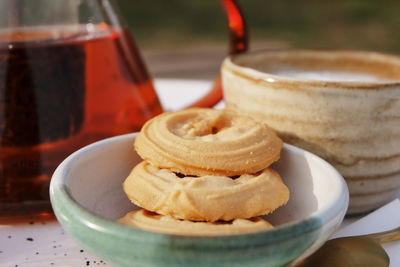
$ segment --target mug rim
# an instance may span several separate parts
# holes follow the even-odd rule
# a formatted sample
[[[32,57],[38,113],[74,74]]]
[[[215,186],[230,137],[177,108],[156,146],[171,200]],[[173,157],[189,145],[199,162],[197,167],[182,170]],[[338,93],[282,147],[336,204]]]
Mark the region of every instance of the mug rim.
[[[243,78],[252,80],[255,82],[263,84],[272,84],[274,83],[280,86],[285,85],[291,87],[299,85],[299,84],[311,87],[327,87],[349,89],[367,89],[371,90],[384,89],[394,89],[400,87],[400,79],[391,81],[340,81],[318,80],[304,79],[279,75],[266,72],[245,64],[240,64],[236,62],[239,59],[255,57],[260,55],[264,57],[272,56],[277,54],[281,54],[295,53],[304,55],[307,54],[311,54],[319,56],[328,55],[332,56],[335,55],[359,58],[364,57],[366,61],[373,63],[373,61],[382,60],[387,60],[387,64],[398,64],[400,69],[400,56],[378,52],[358,50],[321,49],[305,49],[283,48],[279,48],[277,49],[263,49],[229,56],[224,59],[222,63],[221,70],[226,69]]]

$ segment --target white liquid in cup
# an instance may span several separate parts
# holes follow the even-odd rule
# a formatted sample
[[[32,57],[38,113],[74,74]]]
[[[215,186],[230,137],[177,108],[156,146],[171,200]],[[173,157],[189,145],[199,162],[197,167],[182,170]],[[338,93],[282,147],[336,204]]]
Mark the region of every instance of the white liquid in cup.
[[[388,79],[370,74],[365,73],[345,72],[326,70],[320,70],[322,71],[314,70],[287,69],[283,69],[271,73],[272,74],[283,77],[306,80],[328,81],[333,82],[383,82],[381,83],[388,82],[395,82],[398,80]]]

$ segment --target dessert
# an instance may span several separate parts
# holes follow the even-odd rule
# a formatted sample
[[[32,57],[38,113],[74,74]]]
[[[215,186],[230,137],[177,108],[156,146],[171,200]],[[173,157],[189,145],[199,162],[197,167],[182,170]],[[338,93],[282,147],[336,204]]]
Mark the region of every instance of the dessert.
[[[286,203],[289,198],[289,191],[277,172],[269,167],[274,161],[278,160],[283,143],[271,128],[264,124],[248,117],[242,116],[231,110],[217,110],[201,108],[194,108],[180,111],[164,113],[148,121],[136,138],[134,146],[137,152],[144,160],[133,168],[123,184],[124,192],[133,203],[144,209],[140,211],[133,211],[119,220],[119,222],[147,230],[168,233],[183,233],[192,226],[197,235],[218,234],[249,232],[272,227],[269,223],[257,216],[268,214]],[[215,229],[225,229],[220,232]]]
[[[226,176],[209,175],[196,177],[177,174],[166,169],[160,169],[144,161],[136,166],[125,181],[123,187],[129,199],[137,205],[150,211],[165,215],[170,215],[182,219],[213,222],[219,220],[229,221],[238,218],[249,218],[269,213],[286,202],[288,196],[287,189],[277,172],[269,168],[254,174],[244,174],[234,179]]]
[[[258,122],[229,110],[218,110],[199,108],[194,108],[175,112],[166,112],[150,120],[144,125],[135,142],[135,149],[142,158],[156,166],[188,175],[224,175],[229,176],[260,171],[275,161],[279,159],[280,151],[283,143],[273,130],[266,125]]]
[[[271,224],[265,220],[259,217],[248,219],[237,219],[230,221],[206,222],[203,221],[199,222],[194,222],[186,220],[177,219],[173,217],[162,215],[142,209],[128,212],[123,218],[118,220],[118,222],[127,225],[154,232],[161,232],[170,234],[191,235],[198,235],[202,236],[207,235],[221,235],[240,234],[263,230],[267,230],[273,228]]]

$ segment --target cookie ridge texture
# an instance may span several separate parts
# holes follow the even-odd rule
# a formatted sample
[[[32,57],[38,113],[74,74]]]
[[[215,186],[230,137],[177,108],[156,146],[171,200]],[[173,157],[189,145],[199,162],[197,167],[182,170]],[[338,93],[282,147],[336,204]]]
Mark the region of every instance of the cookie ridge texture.
[[[145,209],[164,215],[169,215],[181,219],[196,221],[208,221],[213,222],[219,220],[227,221],[238,218],[249,218],[267,214],[286,203],[289,198],[289,190],[286,186],[277,172],[270,168],[265,169],[255,174],[244,174],[234,179],[227,176],[208,175],[196,177],[190,176],[184,176],[166,169],[161,169],[143,161],[135,166],[123,184],[123,189],[130,200],[135,204]]]
[[[223,175],[230,176],[257,172],[264,169],[279,159],[283,142],[272,129],[265,124],[247,117],[242,116],[231,110],[220,110],[201,108],[193,108],[184,110],[164,113],[146,122],[135,141],[135,149],[142,158],[161,168],[165,168],[188,175]]]
[[[236,219],[231,221],[225,222],[220,221],[216,222],[195,222],[177,219],[173,217],[162,215],[148,211],[143,209],[132,211],[127,213],[124,217],[120,218],[117,222],[144,230],[169,234],[204,236],[242,234],[271,229],[273,227],[269,222],[262,218],[258,217],[247,219]]]

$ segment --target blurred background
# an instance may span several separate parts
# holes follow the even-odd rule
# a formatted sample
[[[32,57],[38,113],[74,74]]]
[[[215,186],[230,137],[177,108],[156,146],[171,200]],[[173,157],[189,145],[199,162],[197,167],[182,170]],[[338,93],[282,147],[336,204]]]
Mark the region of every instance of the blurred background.
[[[240,0],[245,15],[249,31],[250,50],[285,47],[304,48],[331,48],[369,50],[389,53],[400,54],[400,1],[396,0],[304,0],[300,1],[290,0]],[[221,62],[227,53],[228,35],[226,19],[219,0],[135,0],[117,0],[118,4],[128,26],[132,32],[150,71],[155,78],[171,78],[212,79],[217,75]]]

